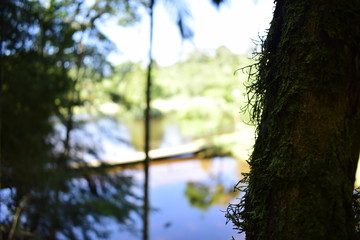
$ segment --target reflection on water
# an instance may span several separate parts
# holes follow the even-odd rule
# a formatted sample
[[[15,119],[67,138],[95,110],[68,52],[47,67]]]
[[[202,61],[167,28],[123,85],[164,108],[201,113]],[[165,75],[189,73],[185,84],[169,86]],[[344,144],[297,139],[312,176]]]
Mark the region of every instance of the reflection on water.
[[[44,185],[21,192],[14,188],[0,190],[0,231],[4,237],[14,225],[13,219],[19,209],[21,218],[17,226],[22,235],[27,234],[23,239],[30,239],[34,237],[40,239],[117,239],[135,240],[142,239],[142,221],[141,217],[143,170],[143,166],[139,165],[116,171],[112,169],[106,172],[93,172],[87,170],[83,172],[58,170],[45,172],[43,178]],[[247,172],[246,163],[229,158],[171,160],[152,162],[150,169],[150,240],[203,239],[229,239],[233,236],[237,239],[244,239],[233,230],[231,225],[225,225],[226,220],[224,212],[229,202],[238,197],[239,192],[233,192],[233,188],[241,177],[240,172]],[[127,127],[112,118],[99,118],[86,122],[71,132],[71,144],[73,150],[70,154],[72,161],[90,161],[95,158],[106,159],[119,158],[126,152],[136,152],[137,139],[141,142],[143,136],[137,138],[135,131],[141,128]],[[181,134],[178,126],[168,123],[158,121],[159,130],[157,134],[152,135],[156,147],[168,147],[177,145],[188,141]],[[59,133],[50,140],[54,142],[57,152],[61,153],[64,149],[61,143],[65,136],[64,126],[57,125],[55,130]],[[16,208],[21,202],[25,202],[24,207]],[[110,234],[106,235],[107,230]]]
[[[238,192],[233,193],[233,187],[240,178],[239,165],[241,163],[231,158],[216,158],[211,160],[200,160],[196,159],[177,161],[169,161],[158,163],[153,163],[150,168],[150,203],[151,207],[150,218],[150,227],[149,232],[151,240],[202,239],[231,239],[232,235],[237,239],[243,239],[242,236],[237,236],[236,231],[232,230],[231,225],[225,225],[226,220],[223,212],[226,208],[228,203],[238,196]],[[135,235],[128,232],[123,232],[119,231],[111,236],[111,239],[141,239],[141,233]],[[142,180],[142,170],[129,169],[124,171]],[[138,229],[142,229],[141,220],[139,218],[136,224]]]
[[[0,190],[0,239],[107,239],[108,233],[112,233],[113,229],[102,225],[105,221],[111,220],[118,223],[118,227],[131,230],[134,215],[139,213],[141,203],[134,190],[135,183],[131,177],[120,172],[109,174],[85,174],[85,176],[72,178],[61,173],[54,173],[50,176],[43,178],[44,182],[43,186],[39,186],[27,190],[11,188],[5,188]]]

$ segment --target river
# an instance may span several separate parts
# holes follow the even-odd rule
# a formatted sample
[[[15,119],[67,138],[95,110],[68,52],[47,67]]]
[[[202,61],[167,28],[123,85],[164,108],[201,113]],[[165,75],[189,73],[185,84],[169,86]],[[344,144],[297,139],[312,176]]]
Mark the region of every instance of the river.
[[[243,236],[238,236],[236,231],[232,229],[231,223],[226,225],[225,211],[229,202],[238,202],[239,192],[234,192],[234,187],[241,177],[241,172],[248,170],[245,162],[226,157],[207,159],[198,159],[194,157],[185,159],[179,160],[173,159],[153,162],[150,167],[150,197],[149,232],[150,240],[178,240],[218,239],[232,239],[232,235],[237,239],[243,239]],[[117,157],[125,150],[130,151],[141,150],[142,130],[140,126],[133,122],[130,128],[124,128],[124,126],[116,126],[117,123],[108,119],[103,119],[96,124],[87,128],[93,131],[99,141],[103,143],[103,150],[102,157]],[[174,123],[155,120],[152,124],[157,131],[153,135],[153,148],[169,147],[184,143],[188,140],[181,135],[181,131]],[[134,215],[136,232],[131,232],[120,229],[115,221],[109,221],[106,225],[111,231],[110,239],[142,239],[142,219]],[[144,179],[142,166],[137,165],[121,171],[125,174],[133,177],[141,185]],[[116,139],[126,140],[116,143]],[[104,131],[104,129],[111,129],[111,131]],[[132,143],[128,146],[126,142]],[[109,141],[106,139],[114,139]]]
[[[150,168],[150,200],[149,235],[151,240],[181,240],[185,239],[189,240],[208,239],[232,239],[232,235],[237,239],[243,239],[243,236],[238,236],[235,230],[232,229],[231,223],[226,225],[225,211],[228,203],[238,201],[239,193],[233,191],[235,185],[240,178],[242,169],[246,167],[243,162],[230,158],[195,159],[173,160],[169,160],[152,164]],[[108,222],[112,227],[111,239],[142,239],[142,220],[138,218],[136,224],[137,233],[132,233],[121,230],[117,231],[117,226],[115,222]],[[128,174],[133,176],[141,182],[143,179],[143,171],[140,169],[128,169],[124,171]]]
[[[241,178],[241,173],[248,170],[247,164],[243,161],[227,157],[217,157],[209,159],[199,159],[193,156],[183,159],[172,159],[151,162],[149,171],[150,195],[149,200],[150,204],[149,225],[149,240],[166,240],[233,239],[244,239],[244,235],[238,235],[230,223],[226,225],[225,211],[229,202],[239,202],[240,192],[234,192],[234,187]],[[122,123],[110,118],[102,118],[83,124],[81,128],[73,131],[71,137],[78,147],[76,155],[90,162],[95,158],[101,159],[118,158],[125,152],[135,152],[141,149],[142,131],[140,126],[127,127]],[[184,143],[190,139],[181,135],[181,129],[172,123],[155,121],[154,126],[159,129],[153,136],[153,148],[169,147]],[[139,215],[133,214],[135,221],[131,223],[134,231],[128,231],[111,218],[105,218],[103,222],[103,228],[109,230],[110,234],[107,239],[141,240],[142,236],[143,221]],[[144,178],[143,166],[139,164],[119,170],[121,174],[132,177],[135,183],[139,187],[134,190],[141,197],[143,193],[142,187]],[[86,149],[96,149],[96,156],[91,152],[86,151]],[[65,136],[59,125],[59,136]],[[79,147],[79,142],[83,144],[83,148]]]

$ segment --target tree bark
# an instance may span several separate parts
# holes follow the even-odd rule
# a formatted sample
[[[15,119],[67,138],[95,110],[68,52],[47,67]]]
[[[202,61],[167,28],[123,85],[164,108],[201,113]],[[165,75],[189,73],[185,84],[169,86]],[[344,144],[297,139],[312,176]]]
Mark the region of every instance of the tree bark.
[[[274,15],[259,63],[259,74],[253,87],[255,99],[255,117],[258,116],[258,135],[250,161],[251,171],[248,177],[248,184],[243,202],[237,206],[240,211],[234,217],[238,219],[235,223],[239,229],[245,231],[248,240],[269,239],[279,240],[316,239],[356,239],[352,206],[352,198],[357,162],[359,157],[360,119],[360,0],[344,0],[340,1],[328,0],[277,0]]]

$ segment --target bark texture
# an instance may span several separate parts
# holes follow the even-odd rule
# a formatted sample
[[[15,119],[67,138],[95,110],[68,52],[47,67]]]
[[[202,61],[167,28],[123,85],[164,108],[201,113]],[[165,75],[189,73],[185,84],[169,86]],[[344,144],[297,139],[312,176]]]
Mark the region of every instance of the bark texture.
[[[251,171],[247,178],[248,182],[245,196],[239,205],[231,207],[228,214],[238,229],[245,231],[248,240],[269,239],[273,240],[334,239],[356,239],[352,199],[356,168],[359,155],[360,121],[360,0],[277,0],[272,23],[259,60],[257,79],[251,87],[255,98],[254,118],[258,120],[257,138],[250,161]]]

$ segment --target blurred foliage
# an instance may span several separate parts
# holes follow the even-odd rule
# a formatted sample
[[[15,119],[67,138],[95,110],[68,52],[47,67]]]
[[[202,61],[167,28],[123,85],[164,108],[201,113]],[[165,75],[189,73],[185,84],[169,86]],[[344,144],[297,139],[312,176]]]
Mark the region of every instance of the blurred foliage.
[[[186,60],[167,67],[154,66],[152,94],[153,104],[153,110],[156,115],[174,119],[181,125],[182,133],[187,137],[205,137],[216,133],[227,132],[234,130],[236,122],[249,122],[248,113],[242,111],[241,106],[245,106],[246,90],[245,83],[247,79],[247,75],[241,71],[235,72],[239,67],[250,65],[253,61],[245,55],[237,55],[232,53],[225,47],[220,47],[215,53],[196,52],[189,56]],[[128,62],[115,67],[115,73],[110,77],[105,79],[94,86],[94,92],[98,92],[98,107],[112,102],[116,114],[122,118],[137,119],[143,116],[144,103],[145,69],[138,63],[132,63]]]
[[[106,229],[101,226],[101,220],[111,217],[127,226],[131,226],[131,212],[137,212],[139,205],[137,196],[133,194],[134,180],[124,175],[109,175],[103,172],[89,174],[88,168],[81,172],[76,172],[70,167],[75,163],[83,167],[85,152],[96,156],[97,146],[84,146],[74,141],[74,131],[81,129],[85,122],[93,116],[100,118],[99,113],[115,112],[123,118],[139,120],[143,117],[145,85],[145,71],[139,63],[124,63],[114,68],[106,59],[107,54],[116,47],[97,28],[97,22],[114,17],[123,25],[132,25],[141,17],[139,8],[148,6],[148,1],[104,0],[85,1],[81,0],[3,0],[0,4],[1,20],[0,97],[0,155],[1,159],[0,206],[1,211],[0,224],[1,237],[8,239],[90,239],[107,238]],[[154,102],[166,99],[166,106],[153,106],[152,118],[176,115],[189,129],[189,136],[212,133],[218,129],[232,124],[232,115],[227,112],[237,100],[232,90],[244,89],[242,81],[236,82],[232,76],[235,69],[249,62],[245,57],[233,55],[225,48],[221,48],[214,54],[195,53],[184,62],[168,67],[160,67],[155,64],[153,94]],[[189,13],[185,10],[178,12],[178,25],[183,35],[192,35],[184,22]]]
[[[221,47],[214,53],[195,52],[185,61],[163,69],[158,74],[155,81],[163,90],[162,97],[170,97],[175,95],[179,95],[189,97],[207,96],[210,97],[221,97],[227,101],[232,101],[233,99],[231,92],[233,89],[238,88],[244,90],[243,82],[237,81],[236,80],[233,75],[236,69],[240,66],[248,65],[251,61],[245,56],[240,56],[232,53],[225,47]]]
[[[141,5],[119,0],[109,0],[88,2],[77,0],[60,0],[36,1],[4,0],[0,2],[1,20],[1,80],[0,84],[1,170],[0,203],[1,213],[0,226],[1,236],[5,239],[54,239],[63,237],[70,239],[106,238],[98,224],[101,218],[111,217],[122,223],[128,223],[132,211],[137,207],[136,197],[132,192],[133,181],[129,177],[95,174],[82,179],[79,175],[73,175],[69,167],[76,156],[72,154],[70,143],[71,132],[78,126],[73,119],[76,108],[83,108],[93,104],[91,86],[110,73],[112,67],[106,60],[106,54],[115,46],[96,28],[96,22],[115,14],[120,20],[127,24],[133,22],[138,18],[136,8]],[[66,135],[57,144],[62,145],[62,152],[53,152],[55,145],[50,140],[54,133],[54,124],[59,122],[66,127]],[[101,196],[96,191],[102,191]]]
[[[120,174],[111,174],[104,173],[83,178],[74,178],[62,181],[58,181],[59,176],[52,175],[42,180],[50,181],[41,189],[31,189],[26,196],[22,198],[23,205],[21,211],[21,216],[22,220],[15,235],[17,239],[85,239],[107,239],[112,230],[103,225],[103,221],[105,221],[109,218],[115,219],[123,229],[134,231],[134,221],[130,214],[140,214],[138,209],[141,203],[138,198],[133,192],[134,183],[131,177],[124,176]],[[6,213],[5,209],[11,212],[14,208],[15,200],[18,195],[17,190],[12,188],[10,192],[3,190],[2,194],[3,214],[1,217],[3,236],[7,236],[13,223],[13,216]],[[62,177],[70,175],[65,173]]]
[[[205,211],[209,209],[213,205],[226,205],[232,199],[239,194],[232,189],[227,189],[220,183],[210,184],[198,182],[188,182],[186,185],[185,195],[189,201],[190,205]]]

